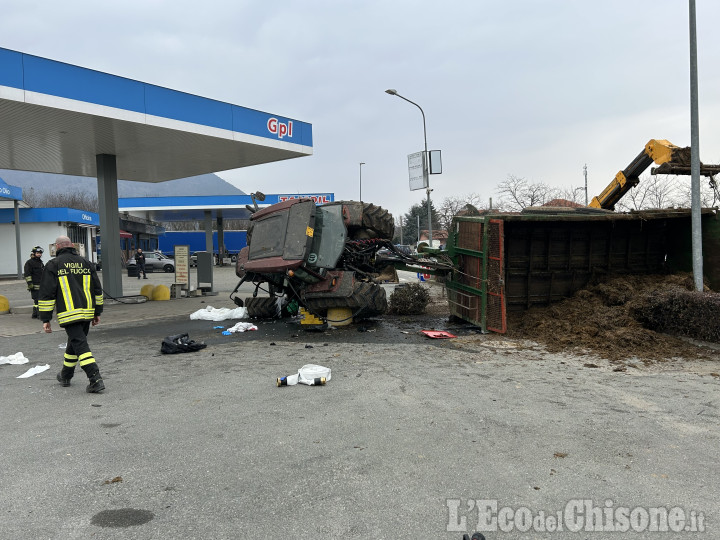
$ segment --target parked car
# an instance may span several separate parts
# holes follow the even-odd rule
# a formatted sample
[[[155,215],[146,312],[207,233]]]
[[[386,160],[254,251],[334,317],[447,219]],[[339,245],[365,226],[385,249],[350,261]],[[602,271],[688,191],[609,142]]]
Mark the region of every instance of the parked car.
[[[175,271],[175,261],[159,252],[145,252],[145,268],[146,272],[161,272],[161,271],[169,273]],[[128,267],[132,266],[136,266],[136,262],[133,256],[127,263]]]

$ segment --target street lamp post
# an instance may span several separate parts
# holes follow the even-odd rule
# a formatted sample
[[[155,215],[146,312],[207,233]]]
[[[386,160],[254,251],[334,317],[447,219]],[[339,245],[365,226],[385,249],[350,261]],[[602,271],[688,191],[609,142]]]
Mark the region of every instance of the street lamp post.
[[[360,161],[359,166],[359,201],[362,202],[362,167],[365,163]]]
[[[424,147],[425,151],[424,155],[426,168],[427,166],[429,157],[428,152],[426,126],[425,115],[423,109],[416,103],[408,99],[397,93],[396,89],[389,89],[384,92],[398,97],[416,106],[421,111],[423,120],[424,140]],[[429,173],[427,176],[428,181],[427,188],[427,205],[428,219],[429,245],[432,249],[433,232],[432,227],[432,218],[430,194],[431,190],[429,184]],[[419,237],[419,229],[418,231],[418,239]]]

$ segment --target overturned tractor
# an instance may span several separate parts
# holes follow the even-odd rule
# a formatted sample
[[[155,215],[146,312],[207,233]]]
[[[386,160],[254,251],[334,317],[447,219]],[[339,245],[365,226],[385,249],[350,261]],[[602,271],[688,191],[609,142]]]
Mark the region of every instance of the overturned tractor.
[[[244,299],[234,298],[235,303],[247,307],[249,317],[272,318],[294,314],[301,307],[317,317],[326,318],[328,310],[336,308],[349,309],[356,320],[383,314],[388,306],[385,291],[379,284],[391,273],[396,273],[392,262],[377,256],[378,250],[385,248],[396,254],[392,239],[394,232],[394,220],[386,210],[373,204],[350,201],[335,202],[319,206],[311,199],[301,198],[279,203],[253,213],[247,236],[248,246],[242,249],[236,262],[236,274],[240,279],[233,295],[245,281],[255,284],[254,296]],[[269,296],[257,296],[260,290],[267,292]]]

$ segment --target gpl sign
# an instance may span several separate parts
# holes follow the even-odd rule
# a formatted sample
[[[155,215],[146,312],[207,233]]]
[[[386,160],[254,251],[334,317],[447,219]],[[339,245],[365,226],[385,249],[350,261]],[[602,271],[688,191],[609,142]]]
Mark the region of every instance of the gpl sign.
[[[293,136],[293,122],[289,121],[286,123],[281,122],[276,118],[273,117],[268,120],[267,124],[267,128],[269,132],[275,135],[280,139],[282,139],[286,136],[291,137]]]

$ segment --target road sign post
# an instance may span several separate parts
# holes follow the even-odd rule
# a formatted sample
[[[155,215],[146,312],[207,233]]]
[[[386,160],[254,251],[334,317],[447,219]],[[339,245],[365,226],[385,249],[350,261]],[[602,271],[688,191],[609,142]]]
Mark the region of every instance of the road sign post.
[[[411,191],[427,188],[429,184],[426,154],[425,152],[418,152],[408,155],[409,187]]]

